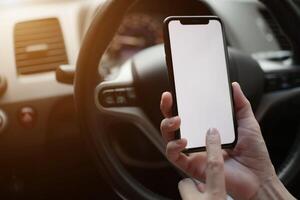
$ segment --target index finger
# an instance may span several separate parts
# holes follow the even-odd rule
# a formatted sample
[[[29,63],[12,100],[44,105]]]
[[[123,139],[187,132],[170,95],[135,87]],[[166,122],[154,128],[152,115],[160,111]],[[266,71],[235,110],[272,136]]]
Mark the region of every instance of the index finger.
[[[206,179],[207,193],[213,195],[218,195],[218,197],[222,197],[226,195],[225,186],[224,166],[224,162],[223,155],[221,147],[221,141],[220,136],[217,129],[209,129],[207,133],[206,140],[207,158]]]
[[[172,106],[173,102],[171,93],[169,92],[164,92],[161,97],[161,99],[160,108],[162,113],[165,118],[169,118],[173,116],[172,110]]]

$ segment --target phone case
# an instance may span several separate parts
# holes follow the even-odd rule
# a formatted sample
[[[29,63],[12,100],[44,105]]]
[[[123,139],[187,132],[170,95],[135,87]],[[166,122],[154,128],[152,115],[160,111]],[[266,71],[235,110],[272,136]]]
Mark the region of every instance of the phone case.
[[[219,17],[213,16],[170,16],[172,17],[167,17],[164,21],[164,44],[165,48],[166,60],[168,71],[169,80],[171,88],[171,92],[173,97],[173,105],[172,110],[174,115],[178,115],[177,103],[175,85],[174,78],[173,67],[170,42],[168,25],[170,21],[175,20],[184,20],[185,22],[183,23],[192,24],[199,24],[199,22],[204,23],[208,22],[210,20],[217,20],[220,22],[222,29],[225,57],[226,63],[227,73],[229,84],[231,86],[229,70],[228,68],[229,64],[228,52],[226,47],[226,43],[224,27],[222,22]],[[222,148],[234,148],[237,142],[238,137],[237,132],[237,125],[236,118],[234,110],[234,101],[233,96],[232,87],[229,87],[230,92],[231,104],[233,119],[235,133],[235,139],[233,143],[226,144],[222,144]],[[202,151],[205,151],[206,147],[204,145],[203,147],[189,148],[184,150],[183,152],[186,153],[190,153]],[[181,138],[180,133],[180,129],[178,129],[175,134],[176,138],[174,139],[179,139]]]

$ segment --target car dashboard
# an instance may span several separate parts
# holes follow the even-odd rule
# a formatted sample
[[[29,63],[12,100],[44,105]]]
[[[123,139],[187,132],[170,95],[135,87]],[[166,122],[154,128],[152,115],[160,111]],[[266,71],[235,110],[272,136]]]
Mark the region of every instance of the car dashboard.
[[[74,182],[73,175],[83,174],[89,177],[94,169],[88,165],[89,161],[86,157],[85,149],[81,143],[78,124],[75,114],[73,95],[73,86],[57,81],[55,70],[61,65],[75,66],[81,43],[95,13],[104,4],[105,0],[92,0],[34,1],[15,3],[0,3],[0,79],[6,80],[6,86],[0,87],[0,118],[0,142],[1,162],[6,164],[1,166],[0,176],[4,173],[4,177],[0,179],[0,184],[5,192],[23,194],[26,190],[38,192],[46,190],[50,186],[63,188],[63,184],[54,177],[64,177],[68,184]],[[278,59],[283,66],[284,61],[288,60],[291,47],[278,30],[275,22],[262,4],[254,0],[245,1],[231,0],[226,3],[222,1],[167,0],[163,1],[156,0],[150,1],[141,0],[130,9],[112,42],[101,60],[99,71],[107,80],[115,77],[124,62],[138,52],[146,48],[163,43],[163,19],[171,15],[217,15],[224,21],[228,45],[232,47],[267,60]],[[282,52],[278,54],[270,54],[270,52]],[[61,171],[70,171],[65,174]],[[85,191],[91,192],[89,188]],[[86,182],[91,180],[86,178]]]
[[[58,96],[72,93],[72,86],[62,84],[57,82],[53,72],[58,65],[75,65],[81,42],[94,13],[104,1],[72,1],[44,1],[47,3],[32,3],[17,5],[2,5],[0,16],[2,23],[2,30],[0,39],[1,45],[0,75],[6,77],[9,87],[1,98],[1,104],[12,103]],[[256,1],[247,1],[242,3],[234,0],[227,3],[220,1],[204,2],[200,3],[190,0],[185,2],[177,1],[170,7],[167,0],[163,2],[155,1],[150,2],[142,1],[133,7],[124,19],[122,25],[103,58],[101,63],[106,73],[115,67],[119,66],[136,53],[146,48],[163,42],[162,30],[164,18],[170,15],[218,15],[225,24],[228,45],[250,54],[255,54],[286,50],[292,50],[287,40],[277,28],[276,23],[260,3]],[[50,20],[55,21],[53,29],[46,29]],[[58,36],[50,32],[58,30]],[[236,18],[236,14],[241,15],[241,19]],[[35,28],[37,32],[28,31]],[[247,14],[241,14],[246,10]]]

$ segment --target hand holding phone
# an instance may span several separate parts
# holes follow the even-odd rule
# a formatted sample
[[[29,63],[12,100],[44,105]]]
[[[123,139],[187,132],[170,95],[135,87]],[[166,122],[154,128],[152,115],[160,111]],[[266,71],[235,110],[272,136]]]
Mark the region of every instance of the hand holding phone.
[[[215,17],[206,17],[202,19],[198,17],[173,17],[167,19],[165,25],[165,45],[172,92],[166,92],[162,95],[161,104],[161,109],[165,118],[161,124],[162,135],[166,143],[166,155],[170,161],[190,176],[197,179],[206,181],[205,172],[209,163],[207,154],[201,152],[187,155],[181,151],[186,150],[190,152],[204,149],[206,131],[210,128],[217,128],[220,134],[222,147],[228,147],[236,147],[228,151],[222,151],[224,158],[224,169],[226,190],[234,199],[277,198],[280,192],[282,199],[294,199],[279,180],[272,164],[258,124],[253,113],[249,102],[244,95],[238,83],[233,83],[231,87],[227,70],[227,53],[222,32],[221,21]],[[238,130],[239,139],[237,140],[235,129]],[[180,135],[188,140],[177,139]],[[233,107],[232,95],[234,100],[234,109]],[[220,162],[212,162],[216,165]],[[237,123],[238,129],[234,128]],[[190,84],[191,80],[195,84]],[[203,121],[198,120],[207,118]]]
[[[226,188],[227,192],[235,199],[252,199],[255,194],[262,188],[276,187],[278,191],[286,197],[283,199],[293,199],[280,182],[279,178],[277,176],[268,154],[268,152],[261,133],[259,125],[254,116],[249,102],[244,95],[238,83],[232,83],[235,111],[237,119],[238,131],[239,138],[234,149],[222,151],[224,158],[224,168]],[[162,94],[161,105],[161,111],[165,118],[161,123],[161,130],[163,138],[166,143],[166,156],[168,160],[191,177],[205,182],[206,179],[205,174],[207,167],[207,162],[208,158],[206,153],[200,152],[189,154],[188,155],[182,152],[186,148],[188,141],[185,139],[176,139],[175,135],[175,131],[179,129],[180,125],[180,118],[172,113],[172,108],[174,104],[171,92],[165,92]],[[222,130],[218,130],[220,135],[222,135]],[[206,133],[200,133],[206,135]],[[274,194],[279,194],[275,192]]]

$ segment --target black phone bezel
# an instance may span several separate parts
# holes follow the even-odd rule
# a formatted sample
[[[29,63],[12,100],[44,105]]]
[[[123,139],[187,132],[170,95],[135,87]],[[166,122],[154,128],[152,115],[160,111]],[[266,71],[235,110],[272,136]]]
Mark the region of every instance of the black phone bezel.
[[[222,144],[222,148],[234,148],[237,142],[238,137],[237,132],[237,122],[234,109],[234,101],[232,88],[230,79],[229,68],[229,59],[227,47],[224,27],[221,19],[216,16],[169,16],[164,21],[164,46],[165,48],[166,60],[168,71],[169,80],[171,88],[171,92],[173,97],[173,108],[172,106],[173,115],[178,115],[177,102],[175,86],[173,68],[170,39],[169,34],[169,22],[176,20],[177,21],[179,20],[182,24],[186,24],[190,25],[195,24],[201,24],[205,23],[210,20],[216,20],[220,22],[222,30],[223,43],[225,55],[227,75],[228,79],[230,95],[232,115],[233,117],[235,139],[232,143]],[[190,153],[202,151],[206,150],[205,146],[201,147],[189,148],[182,151],[185,153]],[[175,139],[181,139],[180,132],[180,128],[175,133]]]

